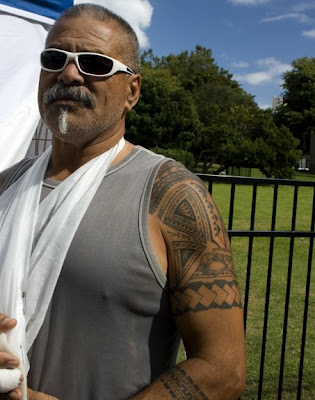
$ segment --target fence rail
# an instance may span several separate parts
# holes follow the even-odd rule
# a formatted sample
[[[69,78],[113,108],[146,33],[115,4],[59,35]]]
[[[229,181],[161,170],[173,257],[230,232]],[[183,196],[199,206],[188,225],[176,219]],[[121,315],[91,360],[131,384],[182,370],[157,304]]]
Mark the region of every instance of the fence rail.
[[[315,182],[304,181],[240,177],[197,174],[202,180],[208,182],[208,191],[212,193],[214,184],[226,184],[230,185],[230,193],[228,223],[228,233],[232,241],[233,237],[248,237],[248,247],[246,277],[245,291],[244,296],[244,323],[246,332],[252,267],[252,259],[254,238],[261,237],[270,238],[267,271],[267,276],[264,311],[264,316],[259,378],[257,399],[261,400],[263,395],[263,388],[266,352],[266,346],[272,272],[274,251],[274,246],[275,238],[281,237],[285,237],[290,239],[286,286],[285,305],[282,336],[281,356],[278,387],[278,400],[282,399],[284,371],[288,325],[289,310],[292,276],[292,271],[294,247],[295,238],[309,238],[309,242],[306,285],[305,292],[302,335],[301,342],[298,381],[296,392],[296,399],[301,400],[306,337],[310,292],[314,239],[315,235],[314,228],[315,204]],[[252,191],[250,217],[250,228],[242,230],[233,229],[235,198],[236,189],[238,185],[248,185],[252,187]],[[271,225],[269,230],[255,230],[257,197],[257,189],[261,186],[269,186],[273,188],[273,195]],[[276,223],[279,188],[282,186],[290,186],[294,188],[293,203],[291,226],[291,230],[276,230]],[[313,197],[310,226],[310,230],[296,231],[296,222],[298,202],[298,195],[300,187],[306,187],[313,188]]]

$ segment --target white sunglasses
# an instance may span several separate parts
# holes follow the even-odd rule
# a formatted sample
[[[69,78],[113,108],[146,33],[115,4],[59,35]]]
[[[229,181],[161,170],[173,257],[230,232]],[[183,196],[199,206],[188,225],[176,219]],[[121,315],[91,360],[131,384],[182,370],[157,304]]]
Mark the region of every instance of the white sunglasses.
[[[84,52],[74,53],[59,49],[53,48],[49,48],[42,51],[41,56],[41,68],[46,71],[53,72],[60,72],[67,66],[70,61],[74,60],[77,67],[80,72],[86,75],[100,77],[108,77],[118,72],[124,72],[133,76],[134,72],[131,69],[116,59],[101,54],[89,52]]]

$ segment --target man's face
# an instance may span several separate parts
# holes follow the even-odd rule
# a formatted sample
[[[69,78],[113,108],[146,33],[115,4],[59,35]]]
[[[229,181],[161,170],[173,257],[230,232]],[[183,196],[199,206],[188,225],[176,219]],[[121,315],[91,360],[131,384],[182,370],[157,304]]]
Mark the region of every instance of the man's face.
[[[124,115],[127,107],[128,87],[128,80],[130,76],[124,73],[117,73],[109,77],[94,77],[81,74],[74,62],[70,62],[61,72],[53,72],[41,71],[38,97],[41,116],[54,135],[62,141],[80,145],[84,145],[94,140],[99,141],[112,136],[119,131],[124,128]],[[117,25],[113,22],[105,23],[86,16],[65,19],[51,31],[46,48],[56,48],[73,52],[91,52],[100,53],[122,61],[117,47]],[[82,91],[89,101],[85,102],[60,98],[51,102],[47,102],[45,92],[56,85],[77,88]]]

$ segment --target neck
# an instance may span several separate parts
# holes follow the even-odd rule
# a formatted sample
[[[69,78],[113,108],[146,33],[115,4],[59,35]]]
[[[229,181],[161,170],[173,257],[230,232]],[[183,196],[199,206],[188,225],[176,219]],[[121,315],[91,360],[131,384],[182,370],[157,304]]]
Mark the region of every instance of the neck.
[[[51,158],[46,173],[46,178],[62,181],[71,175],[75,171],[83,165],[94,158],[114,147],[122,137],[122,135],[119,137],[115,136],[111,137],[104,141],[87,146],[80,146],[80,147],[64,142],[53,136]],[[126,142],[124,149],[119,153],[111,165],[114,165],[119,162],[128,155],[134,146],[130,143]]]

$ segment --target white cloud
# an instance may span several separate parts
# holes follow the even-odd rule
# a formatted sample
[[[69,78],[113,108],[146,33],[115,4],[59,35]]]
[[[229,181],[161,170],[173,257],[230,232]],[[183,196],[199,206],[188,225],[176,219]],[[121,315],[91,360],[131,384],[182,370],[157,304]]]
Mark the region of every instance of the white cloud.
[[[238,68],[247,68],[249,65],[249,63],[245,61],[240,61],[238,62],[233,62],[232,65],[233,67]]]
[[[145,32],[146,29],[150,26],[153,8],[149,0],[78,0],[73,3],[83,3],[92,2],[95,4],[99,4],[109,9],[128,21],[135,31],[138,37],[139,42],[141,47],[145,48],[149,46],[149,40]]]
[[[268,72],[273,74],[274,78],[278,75],[280,75],[289,70],[293,68],[290,64],[282,63],[280,61],[273,57],[270,57],[266,58],[257,60],[257,65],[261,66],[265,67],[264,66],[268,68]]]
[[[264,109],[265,110],[269,108],[271,108],[271,104],[267,104],[259,103],[258,101],[258,105],[260,109]]]
[[[313,30],[304,31],[303,30],[302,35],[308,38],[315,39],[315,29],[311,29]]]
[[[237,5],[257,5],[266,3],[270,1],[271,0],[229,0],[230,3]]]
[[[284,14],[272,17],[268,17],[261,19],[261,22],[276,22],[286,20],[294,20],[300,23],[312,23],[313,21],[314,20],[307,15],[303,13],[287,13],[285,14]]]
[[[269,83],[274,83],[278,84],[281,83],[281,77],[283,73],[293,68],[290,64],[283,63],[273,57],[257,60],[256,64],[261,67],[259,71],[249,73],[245,74],[237,74],[232,77],[236,80],[240,82],[244,82],[250,85],[255,86],[261,85]]]
[[[273,66],[280,63],[279,62],[275,57],[268,57],[266,58],[257,60],[256,63],[257,65],[262,66]]]
[[[297,12],[301,12],[313,9],[315,9],[315,3],[314,1],[312,2],[307,2],[309,3],[304,2],[293,6],[292,9]]]
[[[250,73],[246,74],[242,74],[234,75],[234,79],[241,82],[245,82],[249,84],[250,85],[255,86],[259,85],[263,83],[270,82],[272,79],[271,75],[267,72],[261,71],[259,72]]]

